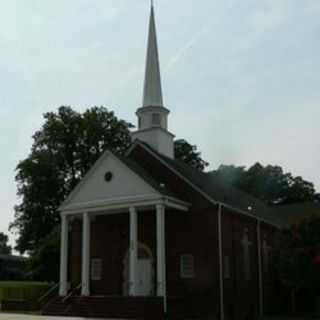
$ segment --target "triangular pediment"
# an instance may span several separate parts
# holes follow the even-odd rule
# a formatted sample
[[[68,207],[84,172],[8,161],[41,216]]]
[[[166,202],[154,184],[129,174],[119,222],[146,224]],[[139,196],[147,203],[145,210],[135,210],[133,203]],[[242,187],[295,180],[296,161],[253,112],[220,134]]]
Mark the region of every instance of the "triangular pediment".
[[[136,197],[137,198],[146,197],[160,194],[155,189],[121,160],[109,151],[106,151],[75,188],[64,202],[60,208],[61,211],[76,207],[79,208],[84,207],[89,204],[93,205],[110,201],[114,201]]]

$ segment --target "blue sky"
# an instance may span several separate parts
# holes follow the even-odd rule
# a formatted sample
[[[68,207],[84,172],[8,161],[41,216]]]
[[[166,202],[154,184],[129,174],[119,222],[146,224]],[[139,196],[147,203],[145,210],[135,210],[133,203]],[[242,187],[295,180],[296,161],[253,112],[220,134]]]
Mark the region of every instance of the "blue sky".
[[[320,179],[318,166],[320,162],[320,86],[320,1],[316,0],[200,0],[155,0],[156,17],[165,105],[171,110],[170,129],[178,138],[185,138],[199,147],[204,157],[214,168],[221,164],[251,165],[257,161],[267,164],[277,164],[292,172],[314,182],[320,191]],[[27,156],[32,142],[31,135],[42,125],[42,113],[54,110],[61,105],[70,105],[80,111],[91,105],[104,105],[114,110],[119,117],[136,123],[134,111],[141,106],[149,8],[149,0],[31,0],[9,0],[1,2],[0,39],[0,115],[1,123],[0,146],[3,154],[0,160],[0,231],[7,231],[9,222],[13,220],[13,207],[17,202],[14,170],[19,160]]]

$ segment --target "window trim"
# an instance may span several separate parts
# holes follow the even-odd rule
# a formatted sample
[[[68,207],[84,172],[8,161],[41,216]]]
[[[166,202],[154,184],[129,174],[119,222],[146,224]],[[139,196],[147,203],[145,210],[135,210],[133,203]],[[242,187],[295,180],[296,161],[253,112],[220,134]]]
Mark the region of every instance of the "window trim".
[[[152,127],[153,126],[161,126],[161,114],[159,113],[152,113],[151,118]]]
[[[102,280],[102,266],[103,262],[101,258],[92,258],[91,261],[91,273],[90,271],[91,276],[91,280],[95,281],[99,281]]]
[[[180,278],[185,279],[191,279],[195,277],[195,262],[194,255],[190,254],[182,254],[180,257]]]

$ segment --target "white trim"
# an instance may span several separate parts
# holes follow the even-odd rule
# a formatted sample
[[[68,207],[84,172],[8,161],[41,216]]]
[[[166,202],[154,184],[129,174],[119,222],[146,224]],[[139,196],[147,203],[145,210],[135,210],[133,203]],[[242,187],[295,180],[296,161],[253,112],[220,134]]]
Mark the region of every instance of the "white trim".
[[[152,131],[156,129],[159,129],[157,130],[162,131],[168,134],[173,138],[175,138],[175,135],[170,132],[166,129],[163,128],[159,126],[153,126],[149,128],[141,129],[131,132],[131,135],[134,135],[138,133]],[[136,140],[141,141],[138,138],[135,138],[135,142]]]
[[[259,311],[261,318],[264,314],[263,295],[263,283],[262,264],[261,245],[261,224],[258,220],[257,225],[257,237],[258,257],[258,265],[259,285]]]
[[[84,296],[89,296],[90,294],[90,218],[89,214],[86,212],[84,213],[83,214],[83,226],[82,230],[83,234],[82,239],[82,278],[81,295]]]
[[[139,175],[129,167],[127,166],[125,162],[124,162],[110,151],[106,150],[98,159],[89,170],[85,175],[74,188],[71,192],[63,202],[58,209],[59,211],[63,211],[74,197],[80,190],[84,183],[86,183],[90,177],[91,177],[102,162],[109,156],[118,161],[129,170],[137,177],[150,187],[153,191],[155,193],[159,193],[153,186],[148,183]]]
[[[169,169],[198,192],[210,202],[216,205],[219,204],[238,213],[240,213],[247,216],[259,221],[261,221],[279,228],[279,226],[264,219],[251,214],[243,210],[234,207],[223,202],[217,201],[215,200],[209,195],[201,189],[194,184],[184,176],[177,171],[169,165],[162,159],[150,148],[149,148],[143,143],[138,139],[136,139],[131,147],[127,150],[126,155],[127,157],[136,146],[137,145],[141,146],[143,149],[150,153],[156,158],[165,166]]]
[[[67,280],[68,260],[68,220],[67,216],[62,216],[61,219],[61,234],[60,255],[60,276],[59,291],[59,295],[62,296],[66,296],[67,294],[67,284],[68,278]]]
[[[141,202],[153,201],[162,199],[161,195],[157,193],[153,194],[149,194],[133,196],[125,197],[119,197],[111,199],[105,200],[104,199],[100,200],[91,201],[85,202],[81,202],[69,206],[65,206],[61,207],[62,214],[69,211],[81,210],[85,209],[89,211],[101,210],[105,207],[111,207],[120,208],[129,206],[134,204],[137,205]]]
[[[114,199],[104,200],[89,202],[84,202],[76,204],[71,206],[67,206],[62,208],[61,215],[67,215],[79,213],[81,211],[85,210],[89,213],[101,211],[107,211],[126,209],[131,206],[140,207],[153,206],[159,204],[164,204],[169,207],[184,211],[188,211],[191,204],[172,197],[167,197],[160,194],[148,194],[146,195],[125,197],[121,197]]]
[[[223,261],[222,242],[222,206],[220,203],[218,210],[218,239],[219,259],[219,277],[220,297],[220,301],[219,299],[220,305],[220,320],[224,320],[224,297],[223,268]]]
[[[167,305],[166,282],[166,250],[165,223],[165,205],[156,205],[156,220],[157,252],[157,296],[163,297],[164,309],[164,313],[168,312],[167,311]]]
[[[130,234],[129,239],[130,237],[129,254],[129,295],[131,296],[135,296],[136,294],[136,272],[137,268],[138,250],[138,229],[137,212],[135,208],[134,207],[130,207],[129,211],[130,219],[130,224],[129,228]]]

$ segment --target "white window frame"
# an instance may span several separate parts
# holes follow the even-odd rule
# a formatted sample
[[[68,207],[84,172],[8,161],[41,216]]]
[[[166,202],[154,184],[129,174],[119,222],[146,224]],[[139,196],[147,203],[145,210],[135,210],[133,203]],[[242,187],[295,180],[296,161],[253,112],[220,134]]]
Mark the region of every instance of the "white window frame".
[[[152,113],[151,118],[152,126],[161,126],[161,114],[159,113]]]
[[[102,259],[100,258],[95,258],[91,259],[91,280],[96,281],[98,281],[102,279]]]
[[[194,278],[195,274],[195,267],[194,256],[191,254],[184,254],[180,256],[180,277],[183,279],[189,279]]]

